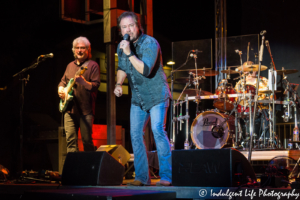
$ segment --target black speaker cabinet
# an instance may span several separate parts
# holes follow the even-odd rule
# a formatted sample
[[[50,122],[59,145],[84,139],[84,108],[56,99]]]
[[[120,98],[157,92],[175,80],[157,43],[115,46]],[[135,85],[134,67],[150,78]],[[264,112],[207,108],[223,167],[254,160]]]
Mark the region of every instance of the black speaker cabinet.
[[[238,151],[234,149],[202,149],[200,150],[176,150],[172,151],[172,184],[175,186],[189,186],[212,187],[232,187],[241,185],[247,183],[249,180],[249,178],[256,181],[256,177],[253,169],[248,161],[243,154]]]
[[[117,160],[107,153],[108,152],[102,151],[104,152],[73,152],[68,153],[64,164],[62,176],[62,185],[103,185],[101,186],[108,185],[118,185],[122,184],[125,169],[123,165],[118,162]]]

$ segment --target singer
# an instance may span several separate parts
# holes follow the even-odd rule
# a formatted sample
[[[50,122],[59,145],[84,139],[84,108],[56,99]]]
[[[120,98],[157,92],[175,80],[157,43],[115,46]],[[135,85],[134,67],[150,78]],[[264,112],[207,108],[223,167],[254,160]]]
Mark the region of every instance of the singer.
[[[98,88],[100,84],[100,72],[99,67],[97,63],[91,60],[91,47],[90,43],[88,39],[84,37],[77,37],[73,42],[73,46],[72,50],[75,58],[75,60],[69,63],[61,80],[58,86],[58,94],[61,99],[65,99],[65,88],[71,79],[74,78],[75,84],[73,87],[73,94],[74,98],[67,106],[66,111],[64,114],[64,127],[66,134],[67,148],[67,152],[78,152],[77,135],[79,127],[80,127],[84,151],[94,151],[95,149],[92,140],[92,128],[95,112],[95,104]],[[81,69],[82,66],[86,66],[87,70],[81,75],[75,75],[76,72]]]
[[[150,185],[151,182],[146,149],[144,142],[144,129],[150,118],[151,122],[151,126],[156,144],[159,162],[159,174],[162,180],[156,183],[157,186],[167,186],[171,185],[172,179],[171,154],[169,141],[165,129],[167,113],[171,96],[170,91],[165,74],[163,70],[162,56],[160,46],[154,38],[144,34],[138,16],[132,12],[124,12],[118,19],[118,24],[123,38],[127,33],[130,37],[129,41],[125,40],[121,41],[117,48],[118,58],[117,81],[114,92],[117,97],[122,96],[122,83],[127,76],[132,93],[130,116],[130,133],[134,156],[135,175],[135,181],[127,184],[131,186],[139,186]]]

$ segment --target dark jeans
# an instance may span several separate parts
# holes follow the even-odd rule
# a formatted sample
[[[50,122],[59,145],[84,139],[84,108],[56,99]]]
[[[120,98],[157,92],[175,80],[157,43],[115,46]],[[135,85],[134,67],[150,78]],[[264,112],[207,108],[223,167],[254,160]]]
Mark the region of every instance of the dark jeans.
[[[83,115],[79,116],[67,113],[65,113],[64,118],[64,126],[66,134],[67,148],[67,152],[77,152],[78,150],[78,146],[77,142],[78,138],[78,130],[80,126],[82,140],[84,149],[84,151],[94,151],[95,149],[92,140],[92,127],[94,118],[93,115]]]

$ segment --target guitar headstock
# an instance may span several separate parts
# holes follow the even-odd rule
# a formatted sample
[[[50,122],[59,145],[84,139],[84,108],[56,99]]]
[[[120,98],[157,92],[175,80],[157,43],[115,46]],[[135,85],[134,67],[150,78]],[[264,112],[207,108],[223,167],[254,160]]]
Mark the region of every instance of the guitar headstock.
[[[76,73],[76,75],[80,76],[81,75],[87,70],[87,67],[85,66],[81,66]]]
[[[82,66],[81,68],[80,75],[82,75],[87,69],[87,67],[86,66]]]

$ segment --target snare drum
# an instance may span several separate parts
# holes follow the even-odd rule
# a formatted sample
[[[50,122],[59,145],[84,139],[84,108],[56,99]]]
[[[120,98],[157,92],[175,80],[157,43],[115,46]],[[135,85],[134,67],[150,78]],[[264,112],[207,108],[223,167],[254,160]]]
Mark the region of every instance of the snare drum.
[[[235,98],[233,97],[229,98],[226,98],[226,102],[225,103],[225,98],[223,98],[219,97],[218,99],[214,100],[213,106],[216,108],[217,108],[222,111],[231,111],[234,107]],[[223,95],[224,93],[224,96],[230,94],[236,94],[236,90],[230,85],[225,85],[227,86],[219,87],[216,91],[216,95]],[[224,108],[224,104],[226,103],[226,109]]]
[[[225,147],[231,147],[233,143],[233,134],[235,134],[235,118],[230,115],[228,121],[224,122],[228,115],[221,113],[211,111],[207,111],[198,115],[193,122],[191,126],[191,137],[193,142],[198,149],[219,149]],[[219,133],[216,133],[216,129],[212,130],[215,126],[221,125],[223,122]]]

